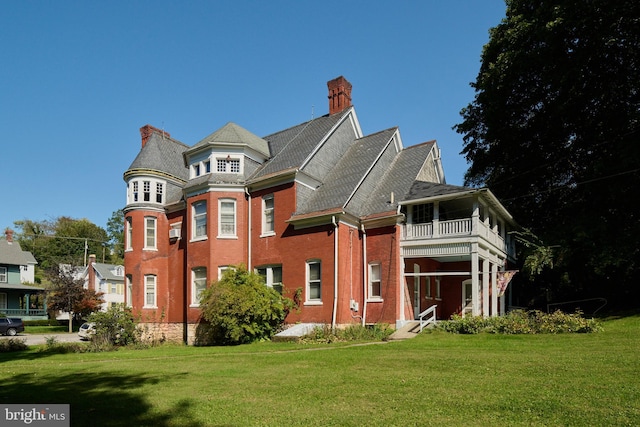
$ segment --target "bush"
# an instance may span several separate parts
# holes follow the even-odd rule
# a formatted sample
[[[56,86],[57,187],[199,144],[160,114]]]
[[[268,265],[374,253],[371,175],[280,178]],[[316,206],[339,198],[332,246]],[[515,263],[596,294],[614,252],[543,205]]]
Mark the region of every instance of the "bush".
[[[4,339],[0,340],[0,353],[10,352],[23,351],[28,349],[28,346],[23,338],[10,338],[8,339]]]
[[[481,332],[507,334],[547,334],[570,333],[587,333],[600,331],[601,327],[595,319],[586,319],[582,317],[582,313],[567,314],[559,311],[549,314],[539,311],[532,311],[514,310],[503,316],[485,318],[480,316],[462,317],[458,315],[452,316],[451,320],[438,322],[436,327],[447,332],[463,334],[476,334]]]
[[[90,315],[88,321],[95,323],[96,332],[92,340],[92,345],[102,347],[111,345],[116,346],[122,346],[137,343],[139,336],[131,310],[125,307],[121,303],[110,307],[106,312],[95,312]]]
[[[338,342],[361,341],[385,341],[393,331],[388,324],[377,324],[370,326],[359,325],[350,325],[343,329],[337,329],[333,330],[329,325],[318,326],[310,333],[301,338],[298,342],[305,343],[329,343]]]
[[[242,344],[271,338],[281,327],[287,314],[293,305],[291,300],[283,297],[272,288],[265,285],[261,277],[255,273],[249,271],[243,266],[227,269],[222,278],[203,291],[200,301],[202,316],[209,324],[206,333],[213,344],[226,345]]]

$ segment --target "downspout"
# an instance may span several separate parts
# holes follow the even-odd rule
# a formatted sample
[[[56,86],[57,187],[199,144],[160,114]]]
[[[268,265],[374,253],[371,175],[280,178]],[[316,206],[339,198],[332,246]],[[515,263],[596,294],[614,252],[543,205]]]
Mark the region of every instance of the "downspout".
[[[332,223],[334,226],[334,296],[333,305],[332,322],[331,326],[332,330],[335,330],[336,324],[337,307],[338,297],[338,224],[336,220],[335,216],[332,216]]]
[[[249,193],[247,188],[245,186],[245,193],[247,197],[248,203],[248,209],[247,232],[247,241],[248,247],[247,246],[248,253],[247,264],[247,270],[252,272],[252,248],[251,221],[252,218],[251,213],[251,197]]]
[[[368,282],[367,254],[366,235],[366,230],[363,224],[361,224],[361,229],[363,236],[363,303],[362,322],[362,326],[366,325],[367,302]]]

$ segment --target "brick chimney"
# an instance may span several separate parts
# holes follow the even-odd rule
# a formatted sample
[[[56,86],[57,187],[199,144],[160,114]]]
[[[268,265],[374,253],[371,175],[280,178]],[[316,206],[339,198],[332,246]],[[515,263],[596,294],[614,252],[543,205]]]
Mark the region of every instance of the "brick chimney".
[[[162,130],[158,129],[148,124],[140,128],[140,131],[142,143],[142,147],[144,147],[149,139],[153,133],[153,132],[157,132],[162,134],[168,137],[170,137],[169,133]]]
[[[342,76],[341,76],[328,82],[327,83],[329,94],[328,96],[329,100],[329,114],[338,113],[351,106],[351,95],[352,85]]]
[[[7,243],[12,244],[13,239],[13,235],[14,231],[8,228],[6,229],[5,230],[5,236]]]
[[[95,269],[94,271],[93,265],[96,261],[96,255],[92,253],[89,257],[87,268],[88,280],[88,289],[91,290],[95,291],[96,289],[96,283],[95,285],[96,278]]]

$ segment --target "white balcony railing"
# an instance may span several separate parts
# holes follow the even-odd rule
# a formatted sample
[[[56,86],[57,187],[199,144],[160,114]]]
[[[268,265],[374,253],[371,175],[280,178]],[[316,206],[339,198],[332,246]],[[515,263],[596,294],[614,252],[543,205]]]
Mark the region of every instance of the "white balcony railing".
[[[503,248],[511,253],[513,248],[508,248],[502,235],[500,235],[496,229],[483,222],[476,219],[474,228],[474,218],[465,218],[446,221],[436,221],[425,223],[413,224],[409,223],[404,226],[404,240],[418,240],[466,236],[478,236],[495,246],[499,248]]]

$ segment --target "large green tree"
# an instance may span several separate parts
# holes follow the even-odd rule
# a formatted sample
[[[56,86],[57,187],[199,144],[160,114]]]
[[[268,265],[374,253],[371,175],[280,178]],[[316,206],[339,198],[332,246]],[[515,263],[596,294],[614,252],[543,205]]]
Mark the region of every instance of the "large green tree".
[[[112,261],[114,263],[124,264],[124,216],[123,209],[118,210],[113,212],[107,223],[107,232],[109,239],[109,245],[111,249]]]
[[[109,244],[109,238],[105,230],[86,219],[75,219],[67,217],[60,217],[53,220],[36,221],[27,219],[13,222],[18,229],[17,240],[23,249],[32,253],[38,262],[39,269],[46,270],[59,263],[79,265],[84,265],[89,254],[95,254],[99,260],[109,263],[112,256]]]
[[[470,165],[465,178],[467,185],[490,187],[520,222],[549,245],[556,247],[554,269],[540,277],[551,299],[597,296],[605,296],[618,301],[632,301],[638,294],[640,251],[637,242],[640,231],[640,211],[636,197],[640,183],[640,3],[636,0],[506,0],[506,16],[499,25],[490,30],[490,38],[482,53],[480,72],[472,86],[476,92],[474,100],[462,112],[463,121],[454,128],[464,136],[463,153]]]

